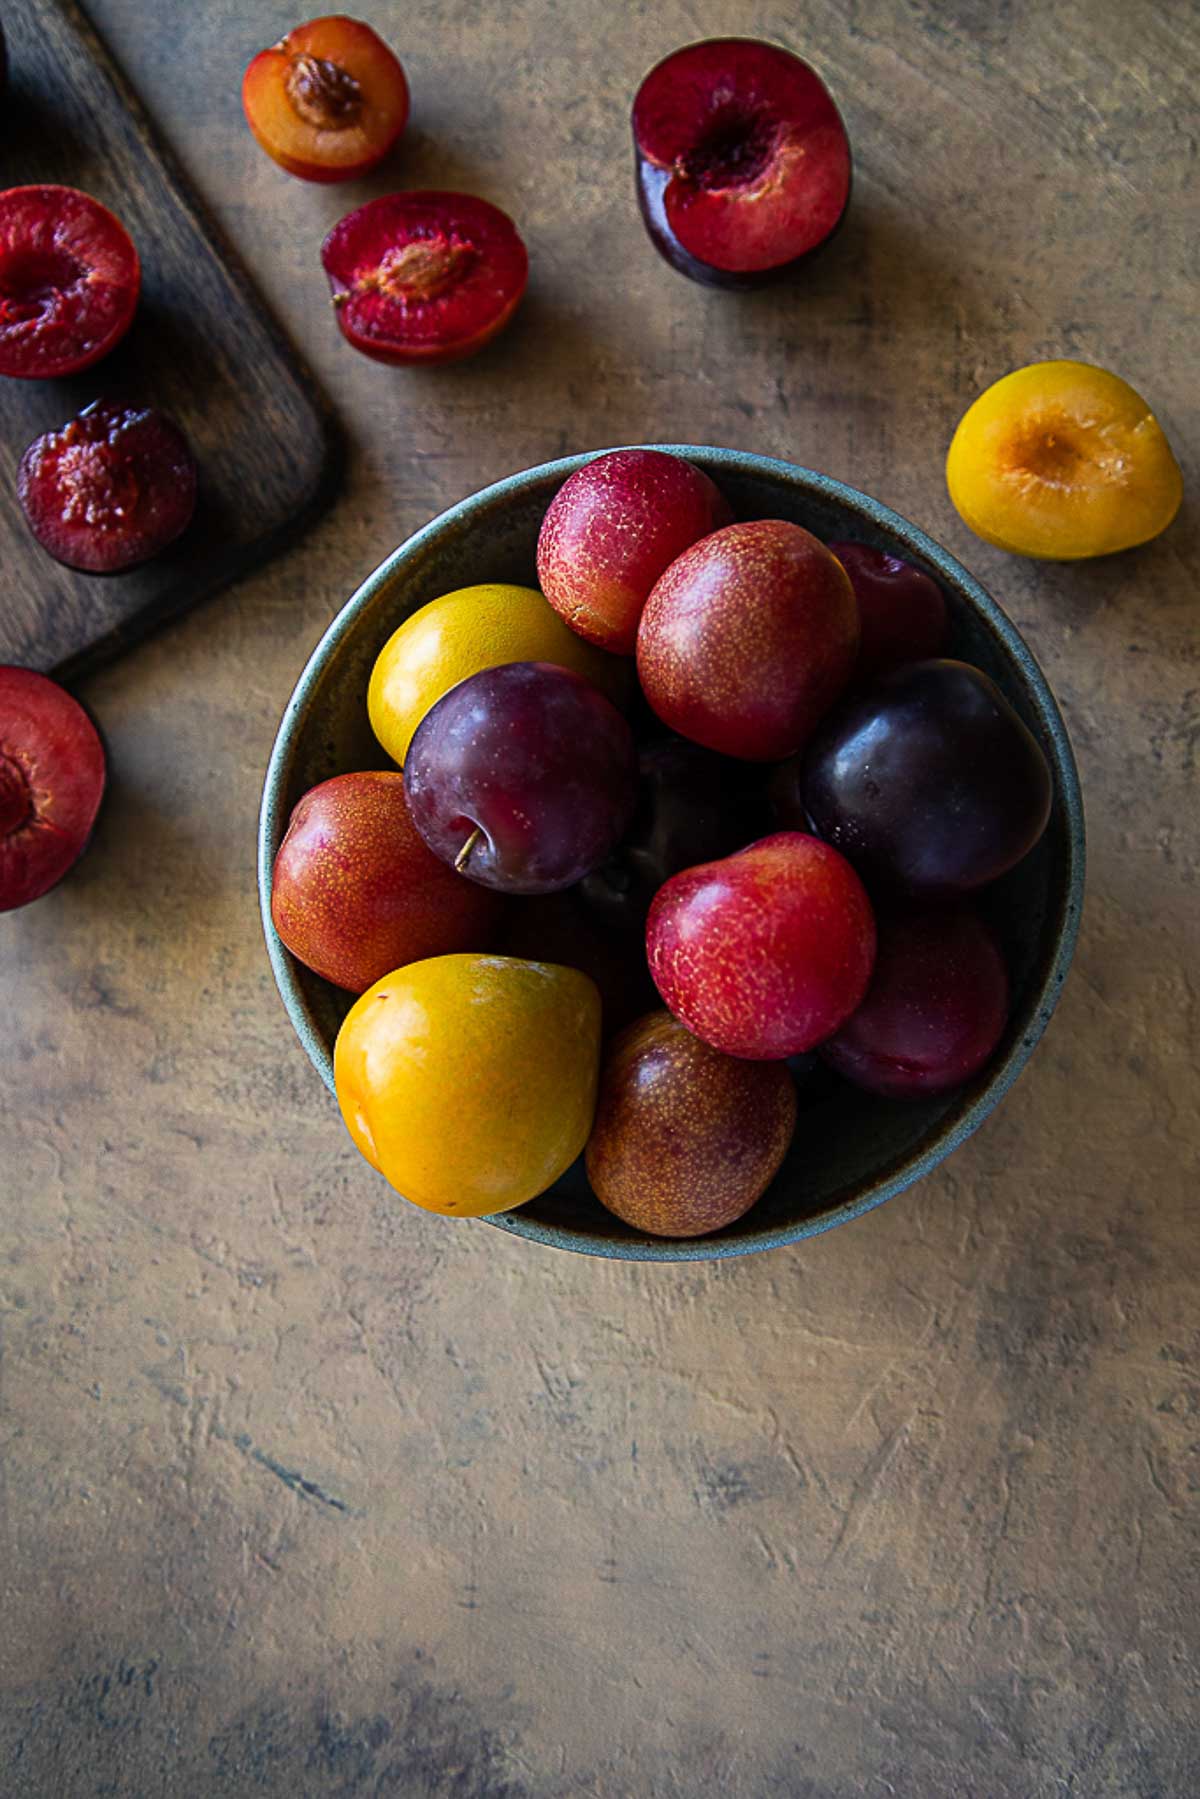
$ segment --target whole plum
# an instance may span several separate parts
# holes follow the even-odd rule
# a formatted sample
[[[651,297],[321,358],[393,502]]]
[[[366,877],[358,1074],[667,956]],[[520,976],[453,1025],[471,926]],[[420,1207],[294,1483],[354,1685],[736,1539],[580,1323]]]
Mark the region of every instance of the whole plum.
[[[1051,774],[1038,743],[994,682],[976,668],[957,660],[935,659],[902,667],[838,709],[820,728],[801,767],[787,765],[775,779],[773,794],[780,823],[795,829],[810,826],[849,859],[869,885],[932,898],[967,892],[994,880],[1020,861],[1037,843],[1048,821],[1052,796]]]

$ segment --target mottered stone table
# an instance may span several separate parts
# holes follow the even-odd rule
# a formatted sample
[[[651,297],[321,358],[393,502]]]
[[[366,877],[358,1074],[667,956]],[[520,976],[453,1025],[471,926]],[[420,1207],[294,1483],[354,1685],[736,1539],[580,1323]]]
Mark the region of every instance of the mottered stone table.
[[[84,691],[111,745],[112,788],[91,853],[61,890],[0,922],[0,1791],[14,1799],[231,1795],[875,1799],[1184,1799],[1200,1790],[1200,1250],[1197,1231],[1198,934],[1195,119],[1197,13],[1181,0],[907,0],[587,5],[578,0],[363,5],[407,63],[415,116],[397,160],[349,191],[292,183],[259,153],[242,123],[237,88],[248,57],[299,17],[285,0],[94,0],[93,14],[341,416],[349,448],[343,495],[298,548],[92,679]],[[359,579],[413,527],[488,480],[562,452],[646,438],[734,445],[818,466],[892,503],[959,554],[1009,609],[1044,664],[1074,735],[1088,807],[1091,879],[1079,955],[1052,1028],[1010,1099],[948,1166],[874,1214],[789,1252],[688,1268],[606,1265],[405,1209],[355,1155],[274,994],[256,912],[253,833],[264,766],[285,699],[316,638]],[[742,298],[703,291],[670,272],[644,240],[633,201],[627,107],[641,73],[680,42],[729,31],[778,37],[815,59],[843,106],[858,156],[852,217],[802,285]],[[948,505],[940,465],[954,420],[983,384],[1023,361],[1061,354],[1112,365],[1150,398],[1181,456],[1192,498],[1160,542],[1094,566],[1029,565],[975,542]],[[534,281],[513,331],[474,363],[441,371],[386,371],[338,340],[316,251],[346,207],[394,185],[466,187],[511,209],[530,241]]]

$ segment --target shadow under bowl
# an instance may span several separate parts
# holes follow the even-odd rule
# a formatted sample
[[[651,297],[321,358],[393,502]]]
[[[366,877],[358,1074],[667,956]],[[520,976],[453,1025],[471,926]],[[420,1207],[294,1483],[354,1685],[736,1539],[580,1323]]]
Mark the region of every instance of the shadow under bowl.
[[[1048,828],[1034,852],[980,898],[1008,956],[1014,1003],[1004,1041],[982,1073],[953,1093],[916,1102],[885,1101],[843,1084],[819,1083],[810,1097],[801,1091],[801,1120],[792,1149],[767,1193],[741,1220],[704,1239],[666,1240],[639,1233],[605,1211],[591,1193],[580,1161],[538,1199],[484,1222],[540,1244],[614,1259],[676,1262],[713,1259],[772,1248],[818,1234],[883,1202],[926,1174],[972,1134],[1011,1088],[1046,1026],[1065,980],[1078,930],[1084,884],[1084,824],[1077,770],[1059,709],[1029,648],[1001,608],[955,558],[900,515],[838,480],[780,461],[735,450],[662,444],[705,470],[721,486],[739,518],[774,517],[795,521],[825,540],[856,539],[905,557],[937,579],[947,596],[950,625],[948,653],[979,666],[996,681],[1042,745],[1054,775],[1054,801]],[[259,821],[258,875],[263,921],[275,978],[294,1028],[319,1075],[333,1089],[332,1045],[353,999],[298,963],[279,941],[270,920],[272,865],[293,805],[308,788],[340,772],[392,766],[370,731],[365,698],[372,665],[388,637],[411,612],[447,591],[488,580],[536,585],[535,548],[544,511],[563,480],[600,450],[555,461],[505,478],[447,510],[403,543],[366,579],[329,626],[302,673],[282,719],[268,767]]]

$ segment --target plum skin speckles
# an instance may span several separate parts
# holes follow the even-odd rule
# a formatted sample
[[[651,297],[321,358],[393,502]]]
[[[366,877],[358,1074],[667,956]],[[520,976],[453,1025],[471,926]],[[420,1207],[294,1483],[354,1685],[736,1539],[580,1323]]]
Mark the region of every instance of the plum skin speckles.
[[[768,1060],[804,1053],[835,1032],[859,1005],[867,988],[875,955],[875,927],[871,904],[858,876],[839,852],[805,833],[782,831],[722,860],[685,871],[664,884],[652,905],[647,926],[647,953],[652,976],[667,1007],[703,1040],[731,1055]]]
[[[682,735],[720,753],[752,761],[780,761],[801,747],[842,692],[852,673],[858,648],[857,606],[847,573],[825,547],[805,529],[783,520],[758,520],[726,526],[683,552],[656,583],[643,612],[637,638],[638,673],[647,698],[662,721]]]
[[[729,506],[709,477],[684,459],[657,450],[636,448],[612,452],[594,459],[568,477],[550,504],[540,531],[537,550],[538,581],[548,601],[577,634],[617,654],[632,655],[636,649],[638,620],[653,586],[674,559],[695,542],[733,519]]]
[[[588,1178],[602,1204],[636,1229],[666,1237],[694,1237],[721,1229],[743,1215],[761,1196],[783,1160],[793,1136],[797,1109],[794,1083],[784,1063],[739,1061],[702,1042],[668,1011],[656,1011],[628,1026],[613,1042],[601,1072],[596,1118],[586,1152]]]

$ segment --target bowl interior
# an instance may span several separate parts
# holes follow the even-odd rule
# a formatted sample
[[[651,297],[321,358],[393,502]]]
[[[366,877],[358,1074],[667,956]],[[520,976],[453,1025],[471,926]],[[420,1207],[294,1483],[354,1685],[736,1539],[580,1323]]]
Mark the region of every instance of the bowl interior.
[[[1082,896],[1084,827],[1076,771],[1060,714],[1031,654],[1005,614],[953,557],[889,509],[832,479],[770,459],[694,446],[666,446],[690,458],[717,480],[740,518],[775,517],[792,520],[825,539],[857,539],[907,557],[938,580],[947,596],[952,629],[948,651],[992,675],[1041,743],[1055,774],[1055,799],[1048,829],[1032,855],[981,897],[981,905],[1003,942],[1013,983],[1014,1009],[1001,1049],[975,1081],[949,1095],[916,1103],[881,1100],[819,1076],[800,1095],[800,1121],[791,1151],[767,1194],[744,1218],[713,1237],[677,1242],[645,1237],[606,1212],[591,1194],[580,1161],[541,1197],[488,1223],[557,1247],[626,1259],[689,1260],[750,1252],[813,1234],[883,1201],[929,1170],[977,1127],[1015,1079],[1050,1016],[1070,962]],[[510,477],[453,508],[402,545],[370,576],[334,621],[308,664],[285,713],[268,771],[260,830],[259,877],[268,945],[280,990],[305,1049],[331,1089],[333,1042],[352,999],[300,965],[279,943],[269,919],[271,865],[292,807],[307,788],[342,771],[392,766],[368,727],[366,692],[372,664],[390,633],[415,609],[451,589],[484,581],[536,582],[535,547],[544,510],[566,475],[590,457],[579,455]]]

